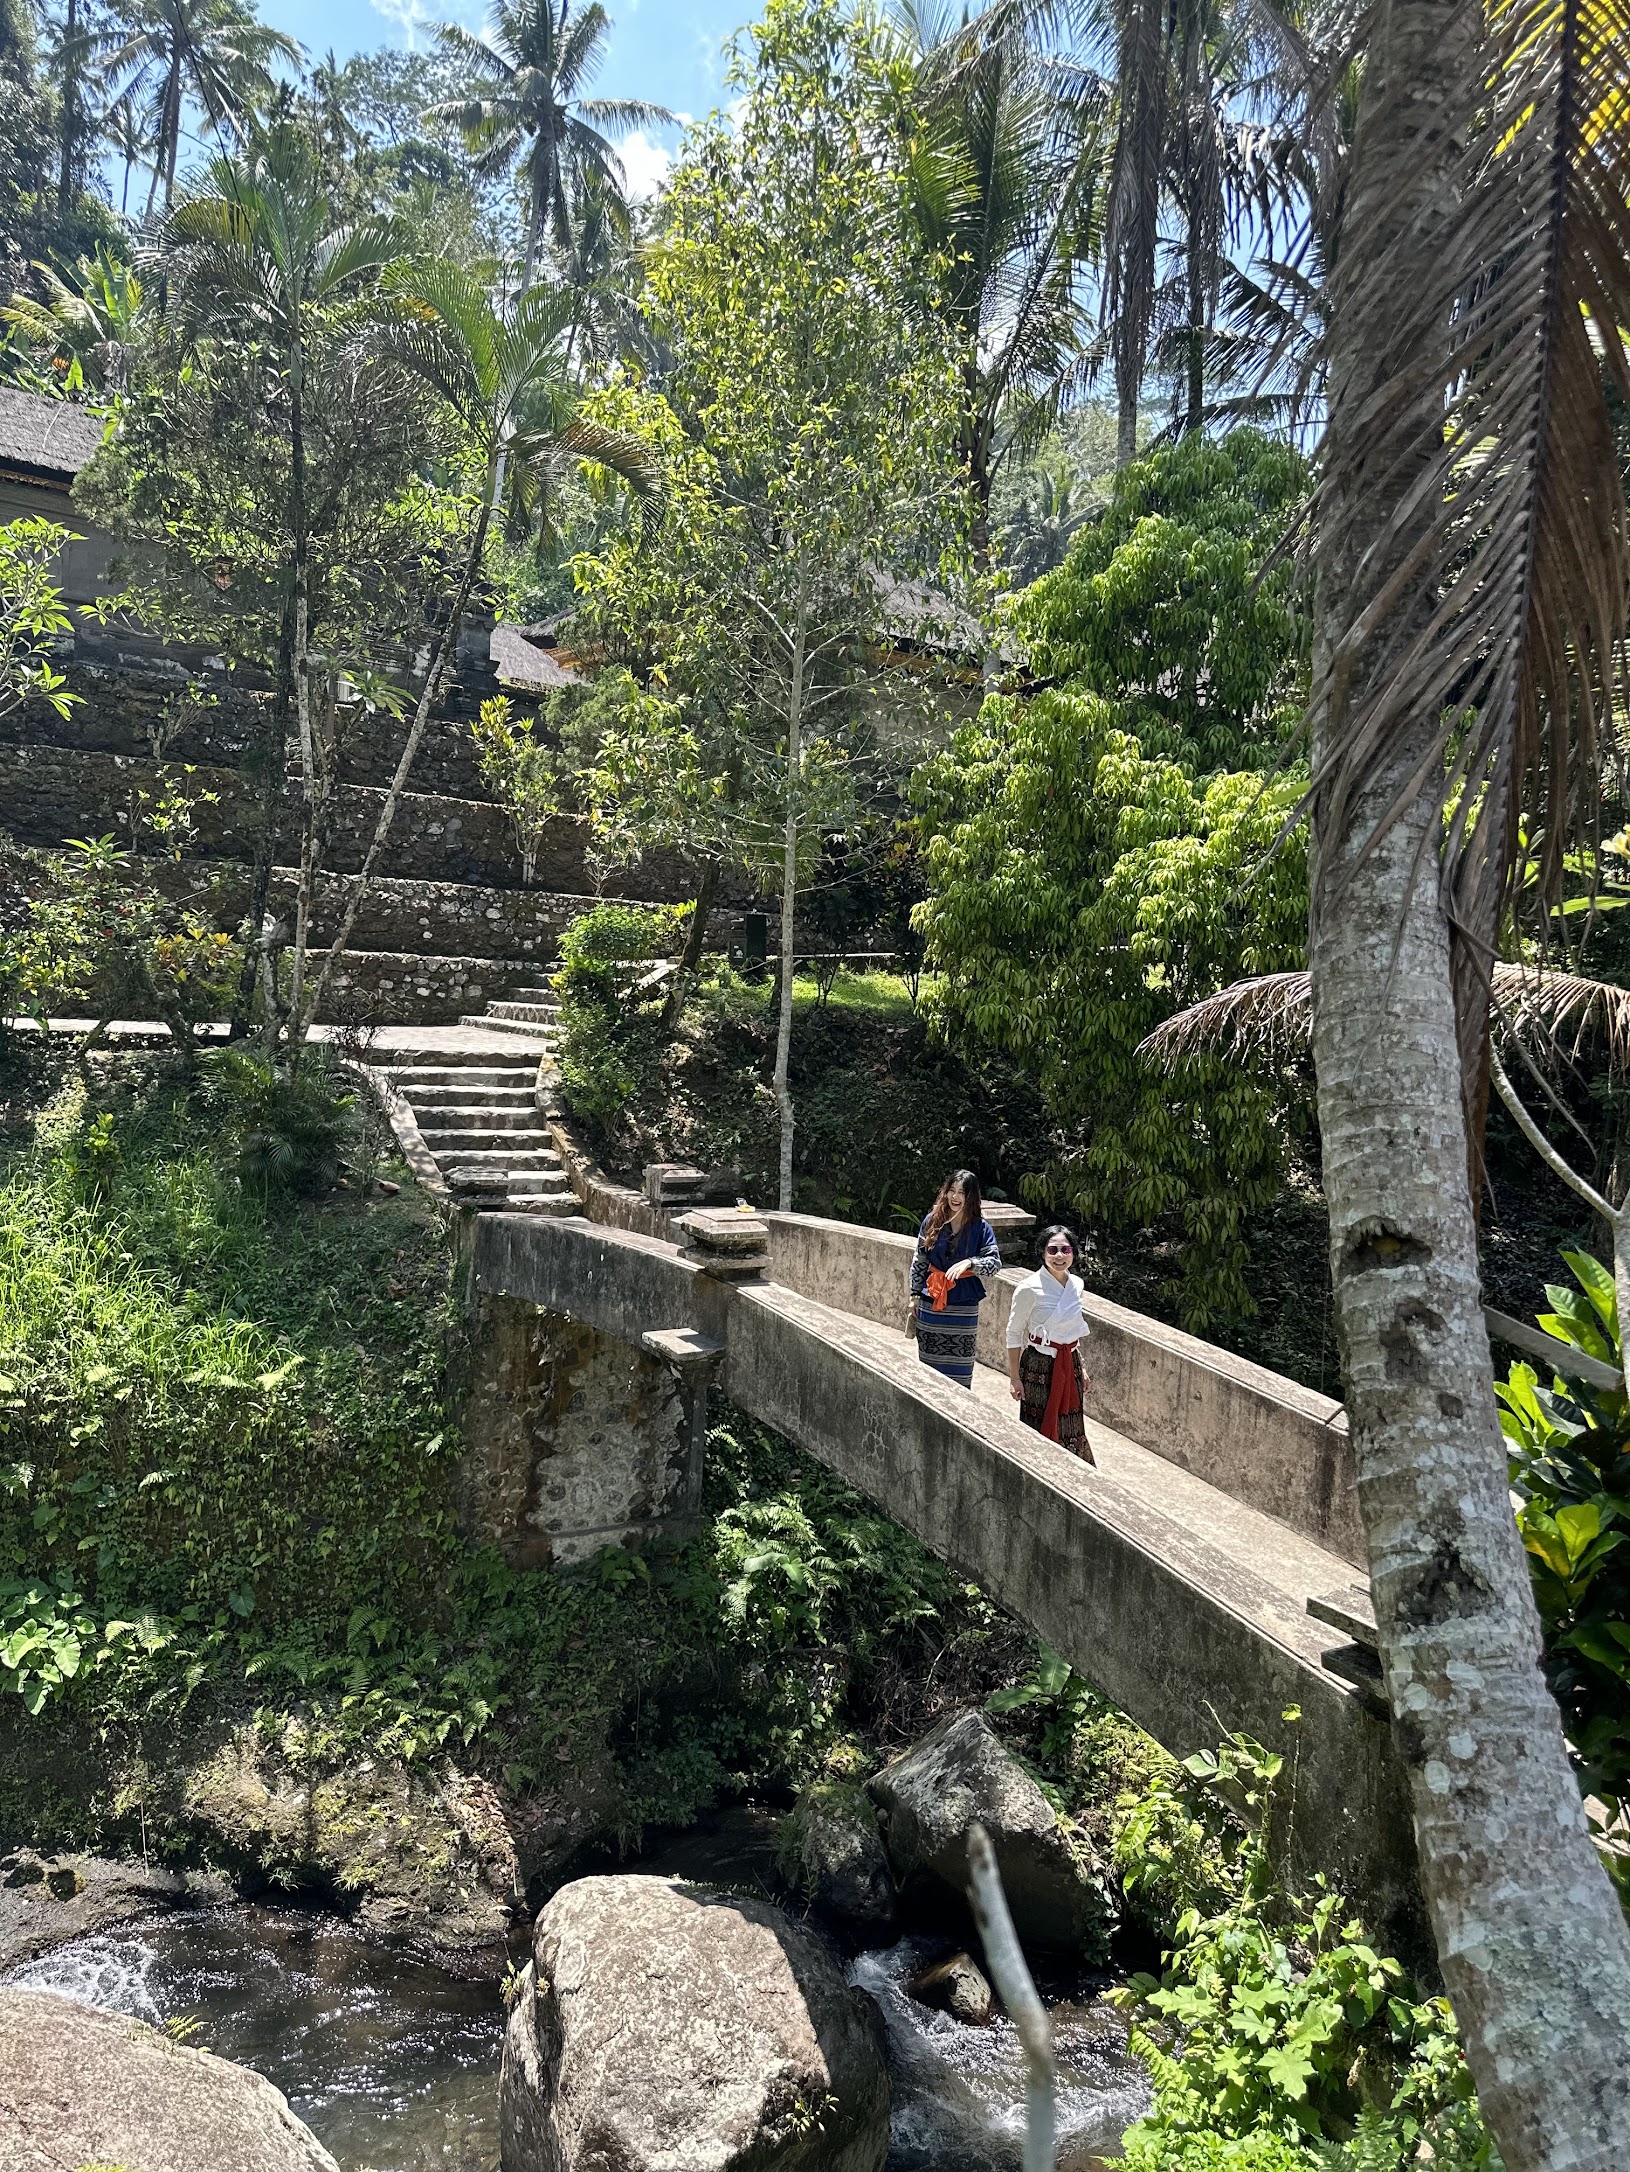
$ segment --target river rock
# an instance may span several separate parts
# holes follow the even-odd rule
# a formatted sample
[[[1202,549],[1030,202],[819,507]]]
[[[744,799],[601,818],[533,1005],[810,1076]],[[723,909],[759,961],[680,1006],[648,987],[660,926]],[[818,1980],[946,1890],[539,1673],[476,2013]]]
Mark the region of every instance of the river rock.
[[[534,1948],[507,2031],[500,2088],[501,2172],[780,2172],[881,2172],[888,2146],[889,2095],[875,2018],[814,1932],[765,1903],[661,1878],[625,1875],[580,1879],[555,1894],[536,1920]]]
[[[128,2167],[130,2172],[336,2172],[339,2168],[270,2082],[241,2066],[184,2045],[128,2017],[101,2012],[48,1992],[0,1988],[0,2163],[7,2172],[75,2172],[83,2166]]]
[[[360,1757],[341,1764],[314,1763],[297,1722],[292,1721],[269,1743],[252,1726],[235,1728],[179,1779],[177,1818],[215,1858],[246,1874],[314,1889],[344,1907],[370,1936],[432,1952],[442,1963],[469,1974],[501,1975],[508,1963],[508,1932],[533,1869],[569,1854],[598,1824],[601,1803],[587,1782],[553,1819],[541,1804],[523,1832],[491,1783],[448,1767],[411,1766],[395,1759]]]
[[[203,1873],[183,1872],[89,1855],[41,1853],[21,1846],[0,1854],[0,1970],[17,1967],[69,1941],[166,1908],[204,1903],[229,1897],[227,1881]]]
[[[1002,1744],[980,1711],[968,1710],[950,1715],[873,1778],[868,1789],[880,1809],[884,1841],[894,1873],[908,1901],[931,1904],[966,1892],[968,1828],[980,1821],[991,1837],[1015,1926],[1022,1941],[1036,1946],[1075,1948],[1106,1933],[1110,1913],[1105,1891],[1038,1785]]]
[[[973,2026],[983,2026],[991,2017],[994,2002],[991,1986],[968,1953],[958,1953],[910,1978],[904,1986],[908,1995],[925,2006],[947,2012],[960,2021]]]
[[[873,1803],[861,1785],[828,1781],[811,1784],[800,1795],[784,1827],[784,1860],[792,1881],[812,1903],[866,1943],[882,1943],[893,1935],[896,1917],[896,1894]]]

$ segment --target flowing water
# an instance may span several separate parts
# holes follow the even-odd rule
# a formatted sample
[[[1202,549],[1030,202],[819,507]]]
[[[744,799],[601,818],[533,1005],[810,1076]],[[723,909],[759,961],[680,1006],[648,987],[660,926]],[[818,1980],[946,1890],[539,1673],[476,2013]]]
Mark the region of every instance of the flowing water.
[[[197,1913],[179,1913],[77,1940],[8,1975],[10,1983],[51,1990],[157,2024],[195,2017],[199,2027],[189,2041],[260,2071],[278,2087],[347,2172],[493,2172],[498,2160],[497,2080],[504,2017],[497,1986],[470,1982],[360,1940],[332,1918],[302,1911],[236,1905]]]
[[[272,2080],[347,2172],[494,2172],[498,2156],[497,2081],[504,2018],[498,1990],[362,1941],[334,1918],[309,1911],[238,1905],[171,1915],[77,1940],[10,1974],[6,1981],[62,1993],[160,2025],[196,2018],[195,2043],[254,2068]],[[902,1986],[919,1967],[953,1950],[945,1941],[909,1940],[855,1957],[848,1974],[878,2005],[887,2042],[894,2110],[889,2172],[1017,2172],[1023,2133],[1024,2070],[1015,2033],[1004,2018],[977,2029],[916,2004]],[[1103,2007],[1067,1998],[1051,2000],[1058,2065],[1058,2172],[1087,2172],[1147,2103],[1147,2077],[1124,2051],[1123,2032]],[[756,1827],[725,1813],[724,1830],[683,1836],[641,1859],[639,1869],[756,1885],[772,1876]]]

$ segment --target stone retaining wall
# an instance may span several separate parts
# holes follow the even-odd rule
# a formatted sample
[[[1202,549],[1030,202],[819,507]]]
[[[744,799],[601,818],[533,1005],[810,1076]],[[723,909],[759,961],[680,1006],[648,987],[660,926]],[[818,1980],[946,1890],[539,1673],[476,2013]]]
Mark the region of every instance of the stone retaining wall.
[[[160,789],[159,766],[149,759],[39,745],[0,747],[0,804],[14,833],[29,842],[55,848],[71,835],[127,834],[135,796]],[[521,887],[521,869],[508,816],[492,803],[412,793],[401,800],[385,856],[385,872],[392,876],[504,888]],[[195,855],[251,861],[255,843],[254,811],[243,799],[241,781],[233,770],[199,767],[185,782],[194,799]],[[335,791],[328,865],[340,874],[358,870],[385,795],[371,788],[341,785]],[[538,855],[537,888],[581,895],[595,889],[587,863],[585,825],[573,817],[551,823]],[[690,876],[676,855],[655,853],[617,877],[617,893],[637,901],[658,901],[693,894]],[[279,854],[288,859],[295,841],[286,819]]]
[[[353,937],[359,948],[543,963],[556,957],[559,933],[568,921],[596,903],[591,895],[394,879],[374,881],[357,919]],[[237,927],[249,912],[252,870],[238,863],[190,860],[178,864],[146,862],[143,870],[169,897],[205,896],[217,926]],[[327,941],[336,931],[355,879],[324,874],[317,879],[315,927],[318,940]],[[292,924],[298,876],[292,868],[275,869],[268,903]]]
[[[321,1022],[339,1024],[456,1023],[465,1013],[479,1013],[491,999],[500,998],[526,981],[535,968],[526,962],[470,957],[348,950],[335,971],[320,1016]]]

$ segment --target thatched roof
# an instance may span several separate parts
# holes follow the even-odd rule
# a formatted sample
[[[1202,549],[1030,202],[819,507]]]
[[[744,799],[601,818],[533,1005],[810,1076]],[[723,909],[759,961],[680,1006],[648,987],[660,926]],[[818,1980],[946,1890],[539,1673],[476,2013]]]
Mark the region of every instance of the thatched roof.
[[[51,399],[9,387],[0,387],[0,469],[67,488],[103,441],[103,422],[83,407],[66,400]]]
[[[489,654],[499,680],[504,684],[529,692],[541,692],[581,683],[581,674],[564,666],[544,647],[527,638],[528,634],[542,630],[499,624],[493,629]]]

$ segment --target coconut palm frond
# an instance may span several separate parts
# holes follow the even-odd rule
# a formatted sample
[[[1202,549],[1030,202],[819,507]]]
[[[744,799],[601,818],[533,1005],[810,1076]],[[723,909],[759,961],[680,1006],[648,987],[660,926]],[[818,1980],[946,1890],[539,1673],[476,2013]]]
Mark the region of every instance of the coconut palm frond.
[[[1310,976],[1304,971],[1290,971],[1242,980],[1171,1016],[1138,1044],[1136,1054],[1164,1069],[1173,1070],[1184,1060],[1202,1054],[1288,1054],[1307,1048],[1311,1038]],[[1630,1072],[1630,988],[1536,965],[1498,961],[1488,976],[1496,1026],[1502,1036],[1522,1040],[1540,1034],[1555,1054],[1576,1057],[1592,1035],[1601,1035],[1613,1073]]]
[[[1189,1057],[1231,1049],[1239,1055],[1307,1045],[1311,1030],[1310,986],[1307,971],[1290,971],[1244,979],[1171,1016],[1138,1045],[1136,1054],[1168,1071]]]
[[[1533,873],[1538,898],[1557,894],[1571,833],[1593,824],[1599,764],[1610,742],[1630,588],[1630,522],[1613,428],[1613,393],[1630,400],[1630,368],[1620,327],[1630,322],[1630,0],[1494,0],[1454,32],[1482,42],[1464,64],[1465,79],[1486,85],[1484,105],[1451,177],[1456,209],[1432,230],[1383,216],[1346,220],[1332,291],[1340,314],[1363,357],[1335,393],[1341,412],[1314,519],[1332,539],[1357,491],[1374,488],[1374,462],[1404,462],[1392,521],[1371,540],[1330,604],[1330,633],[1312,695],[1325,720],[1310,786],[1324,835],[1379,839],[1445,771],[1455,811],[1441,855],[1441,891],[1454,935],[1456,1000],[1469,1109],[1477,1105],[1495,935],[1524,848],[1518,830],[1542,839]],[[1398,607],[1425,573],[1439,599],[1428,618]],[[1399,131],[1416,85],[1398,80]],[[1421,748],[1422,719],[1441,719],[1435,741]],[[1400,748],[1411,747],[1411,774],[1396,782]]]

